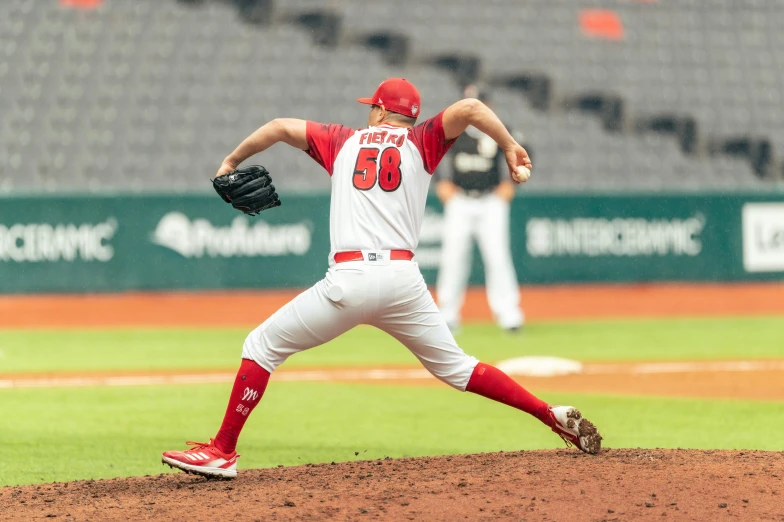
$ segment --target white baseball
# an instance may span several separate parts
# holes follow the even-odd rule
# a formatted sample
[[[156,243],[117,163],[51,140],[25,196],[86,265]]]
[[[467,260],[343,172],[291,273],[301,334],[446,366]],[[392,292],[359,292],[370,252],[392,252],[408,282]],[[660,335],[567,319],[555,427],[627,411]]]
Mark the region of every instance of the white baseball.
[[[514,174],[514,179],[519,183],[523,183],[529,180],[531,173],[529,169],[524,166],[520,165],[521,166],[516,167]]]

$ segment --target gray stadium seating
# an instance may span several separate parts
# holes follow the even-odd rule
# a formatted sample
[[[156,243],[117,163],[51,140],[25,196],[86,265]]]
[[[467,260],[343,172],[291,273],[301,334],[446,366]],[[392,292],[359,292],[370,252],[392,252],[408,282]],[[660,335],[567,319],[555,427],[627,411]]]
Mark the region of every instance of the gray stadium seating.
[[[363,126],[366,110],[352,102],[358,96],[368,95],[385,76],[405,76],[417,84],[423,96],[423,116],[431,115],[458,98],[459,90],[448,73],[414,61],[402,68],[388,66],[375,51],[346,43],[333,50],[313,45],[306,29],[289,24],[251,25],[241,23],[231,3],[210,1],[191,6],[171,0],[108,1],[96,11],[69,10],[40,0],[3,0],[0,9],[0,191],[29,190],[208,190],[207,180],[227,153],[257,125],[280,115]],[[703,19],[703,3],[694,0],[645,5],[618,1],[582,2],[582,6],[610,5],[621,14],[629,34],[625,43],[585,40],[574,24],[577,9],[570,0],[492,1],[453,0],[445,10],[440,2],[412,2],[399,28],[411,36],[415,55],[471,51],[481,56],[486,73],[539,70],[553,76],[558,93],[596,88],[618,90],[638,111],[688,110],[716,132],[756,132],[774,136],[784,152],[784,111],[774,110],[784,87],[783,40],[784,1],[743,1],[746,11],[727,0],[715,3],[716,15]],[[508,122],[523,132],[535,153],[537,178],[531,189],[661,189],[703,187],[730,188],[764,186],[745,162],[724,157],[684,157],[671,138],[655,135],[608,134],[589,116],[569,111],[532,111],[523,98],[508,91],[498,91],[495,105]],[[388,2],[291,0],[278,2],[281,12],[330,8],[343,15],[346,33],[388,29],[392,20],[401,20],[400,5]],[[306,155],[278,145],[260,160],[272,171],[281,190],[324,190],[330,181]],[[667,9],[678,10],[677,28],[670,27]],[[709,49],[720,33],[731,36]],[[741,19],[740,30],[725,21]]]
[[[447,9],[435,2],[405,11],[405,27],[416,49],[432,54],[471,53],[481,57],[486,76],[523,71],[544,72],[555,80],[555,88],[561,96],[593,91],[619,92],[629,103],[632,110],[642,114],[682,112],[696,116],[703,131],[709,135],[751,135],[771,137],[778,150],[784,153],[784,111],[780,110],[784,82],[784,0],[701,0],[637,3],[626,0],[596,0],[577,2],[570,0],[487,0],[482,2],[452,1]],[[393,3],[346,0],[337,3],[347,26],[382,31],[389,27],[388,19],[395,16],[396,7]],[[619,14],[626,30],[625,39],[619,42],[584,37],[577,21],[582,8],[610,8]],[[755,184],[746,168],[737,175],[739,185]],[[291,0],[286,6],[313,6],[310,0]],[[725,159],[708,160],[714,170],[726,167]],[[467,27],[471,30],[455,31],[455,27]]]
[[[383,78],[392,73],[370,51],[354,48],[337,53],[311,46],[306,34],[290,25],[260,29],[240,24],[229,5],[211,4],[193,8],[168,1],[109,2],[95,12],[64,10],[49,3],[16,1],[0,5],[3,33],[0,73],[3,78],[0,102],[4,116],[0,130],[0,161],[3,190],[43,187],[52,190],[116,188],[135,190],[169,188],[180,190],[204,189],[222,160],[250,131],[275,116],[291,116],[363,126],[366,110],[351,102],[357,97],[369,95]],[[321,189],[329,186],[328,178],[307,155],[278,145],[263,158],[282,188]],[[456,93],[448,76],[431,69],[420,68],[405,72],[419,84],[432,109],[453,101]]]

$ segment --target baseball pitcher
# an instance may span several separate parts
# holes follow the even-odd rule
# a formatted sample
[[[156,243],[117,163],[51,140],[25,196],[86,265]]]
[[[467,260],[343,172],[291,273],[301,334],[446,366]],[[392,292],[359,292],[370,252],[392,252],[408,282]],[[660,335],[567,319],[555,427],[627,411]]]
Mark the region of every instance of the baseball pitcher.
[[[189,442],[190,450],[163,452],[163,462],[180,469],[210,477],[234,478],[237,474],[236,442],[246,421],[263,396],[271,375],[289,356],[327,342],[362,323],[382,329],[406,346],[435,377],[460,391],[468,391],[505,404],[534,416],[568,442],[588,453],[599,453],[602,439],[596,428],[573,407],[547,405],[498,369],[464,353],[457,344],[427,288],[414,257],[420,231],[430,179],[440,160],[469,124],[489,136],[502,148],[511,179],[518,183],[529,180],[531,164],[527,154],[488,107],[476,99],[463,99],[423,123],[415,123],[421,111],[420,94],[408,80],[395,78],[382,82],[372,97],[357,100],[371,106],[366,129],[356,130],[339,125],[292,119],[275,119],[255,131],[224,159],[214,183],[222,198],[244,212],[254,213],[280,204],[265,168],[237,169],[243,161],[281,141],[304,151],[331,175],[330,240],[329,268],[324,278],[280,309],[247,336],[243,347],[241,364],[232,389],[224,419],[215,437],[207,443]],[[247,186],[230,187],[247,179]],[[259,203],[247,194],[258,194]]]

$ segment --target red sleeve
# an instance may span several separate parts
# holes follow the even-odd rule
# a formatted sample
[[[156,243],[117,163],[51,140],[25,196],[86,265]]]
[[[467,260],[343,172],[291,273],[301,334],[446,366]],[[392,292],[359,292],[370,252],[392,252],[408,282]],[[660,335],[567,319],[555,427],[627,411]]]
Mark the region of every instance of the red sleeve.
[[[443,126],[443,110],[442,112],[416,126],[409,130],[408,138],[414,143],[422,156],[426,171],[430,174],[434,172],[441,160],[451,147],[456,139],[446,141]]]
[[[306,153],[327,170],[330,176],[332,175],[334,162],[338,153],[346,141],[354,134],[355,130],[341,125],[316,123],[311,121],[306,121],[306,137],[309,148]]]

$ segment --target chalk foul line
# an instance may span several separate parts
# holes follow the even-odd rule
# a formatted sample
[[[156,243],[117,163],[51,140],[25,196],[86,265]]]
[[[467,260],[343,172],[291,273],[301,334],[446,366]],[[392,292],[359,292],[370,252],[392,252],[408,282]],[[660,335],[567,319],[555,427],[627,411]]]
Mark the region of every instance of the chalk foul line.
[[[0,389],[41,388],[115,387],[136,386],[199,384],[232,383],[235,377],[235,373],[210,373],[202,374],[146,375],[114,376],[92,376],[88,374],[75,377],[20,377],[0,379]],[[658,362],[654,363],[626,364],[616,363],[612,364],[586,363],[580,373],[586,375],[654,374],[681,373],[732,372],[784,371],[784,360],[756,361]],[[281,370],[275,373],[274,380],[278,382],[300,382],[401,381],[433,379],[426,369],[399,369],[377,368],[366,369]]]
[[[644,363],[633,365],[626,365],[627,371],[618,371],[618,364],[586,364],[583,370],[584,374],[616,374],[620,373],[635,374],[695,373],[724,372],[741,372],[774,371],[784,370],[784,361],[770,360],[761,360],[759,361],[713,361],[691,362],[670,362]]]

